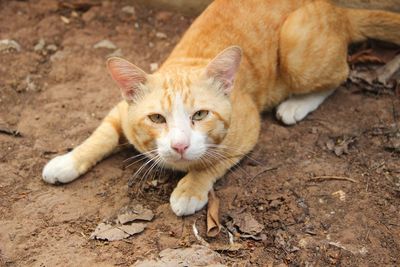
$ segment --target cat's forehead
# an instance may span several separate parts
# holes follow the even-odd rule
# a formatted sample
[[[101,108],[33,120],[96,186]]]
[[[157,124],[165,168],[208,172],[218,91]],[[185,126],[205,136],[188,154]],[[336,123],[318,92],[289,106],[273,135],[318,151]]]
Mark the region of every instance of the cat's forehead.
[[[175,105],[193,106],[205,96],[204,94],[207,94],[204,89],[205,89],[199,81],[199,77],[198,73],[185,71],[174,71],[172,72],[167,72],[155,75],[154,76],[150,86],[151,88],[156,90],[159,99],[163,108],[170,111]]]

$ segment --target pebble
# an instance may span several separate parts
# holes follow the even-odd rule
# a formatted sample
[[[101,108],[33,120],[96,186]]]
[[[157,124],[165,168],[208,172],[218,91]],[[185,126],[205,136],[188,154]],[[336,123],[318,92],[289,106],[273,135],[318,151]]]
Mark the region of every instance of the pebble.
[[[98,48],[115,49],[117,49],[116,45],[110,41],[105,39],[105,40],[100,41],[93,46],[93,48],[97,49]]]
[[[5,51],[14,50],[18,52],[21,51],[21,47],[16,41],[8,39],[2,39],[4,40],[0,40],[0,51]]]
[[[158,63],[151,63],[150,66],[150,71],[153,72],[157,70],[158,70],[159,66]]]
[[[135,8],[132,6],[124,6],[121,10],[122,12],[133,15],[135,14]]]
[[[54,51],[53,52],[57,51],[57,49],[58,49],[56,45],[52,44],[48,44],[50,45],[47,45],[46,49],[50,51]]]
[[[39,51],[43,50],[43,49],[45,45],[45,41],[42,37],[34,47],[34,51]]]
[[[156,35],[156,37],[162,39],[166,39],[167,37],[167,35],[166,34],[161,32],[157,32]]]
[[[70,23],[70,19],[68,19],[68,18],[64,16],[60,16],[60,20],[61,19],[63,23],[68,24]]]
[[[158,12],[155,16],[156,20],[159,21],[164,22],[172,18],[173,17],[173,13],[166,11],[162,11]]]

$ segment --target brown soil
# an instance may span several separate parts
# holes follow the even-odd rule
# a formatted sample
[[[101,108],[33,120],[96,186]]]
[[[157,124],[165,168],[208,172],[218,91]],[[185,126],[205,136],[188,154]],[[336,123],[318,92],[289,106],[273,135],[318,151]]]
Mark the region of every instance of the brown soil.
[[[206,210],[185,218],[178,218],[169,210],[168,199],[177,179],[156,185],[146,184],[137,194],[138,184],[128,187],[128,180],[140,164],[124,170],[123,160],[136,153],[129,149],[116,154],[105,160],[81,179],[65,186],[50,186],[41,180],[41,168],[51,158],[70,149],[88,137],[109,109],[120,99],[120,95],[105,69],[105,57],[115,50],[93,48],[93,44],[108,38],[122,51],[124,57],[147,70],[153,62],[162,62],[192,20],[177,14],[158,12],[135,6],[135,15],[122,12],[122,7],[133,4],[128,1],[101,2],[99,6],[80,7],[75,12],[50,0],[26,1],[0,1],[0,39],[13,39],[21,45],[21,52],[0,52],[0,123],[21,133],[22,137],[0,133],[0,266],[128,266],[137,260],[156,255],[163,249],[189,246],[198,242],[191,231],[195,221],[201,236],[205,237]],[[286,127],[277,122],[269,112],[263,117],[263,128],[258,144],[250,156],[259,162],[247,159],[217,183],[216,192],[221,200],[221,219],[224,224],[230,212],[250,212],[256,220],[265,226],[262,234],[263,240],[237,239],[244,247],[237,251],[219,251],[225,264],[284,266],[394,266],[400,264],[400,154],[390,147],[391,138],[398,133],[400,98],[392,94],[370,95],[348,88],[340,88],[322,107],[296,126]],[[113,215],[122,207],[131,202],[143,203],[155,212],[155,217],[143,233],[123,241],[107,242],[92,240],[87,238],[100,221]],[[341,139],[353,138],[347,153],[337,157],[328,147]],[[229,238],[223,232],[216,238],[204,238],[211,244],[227,244]],[[47,45],[42,49],[34,52],[34,47],[42,37]],[[330,179],[333,176],[346,177],[358,181]],[[162,38],[157,32],[165,33],[168,38]],[[277,169],[263,172],[269,166]]]

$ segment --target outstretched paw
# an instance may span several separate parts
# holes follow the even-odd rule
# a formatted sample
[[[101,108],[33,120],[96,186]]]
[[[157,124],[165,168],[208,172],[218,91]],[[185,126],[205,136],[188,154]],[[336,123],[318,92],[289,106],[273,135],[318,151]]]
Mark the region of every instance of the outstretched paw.
[[[179,183],[177,187],[176,187],[171,195],[170,200],[170,204],[172,209],[177,216],[181,216],[190,215],[203,208],[207,204],[208,200],[208,190],[202,190],[193,185],[189,182],[186,183]]]
[[[49,161],[45,166],[42,173],[42,177],[44,181],[51,184],[62,183],[68,183],[74,180],[79,177],[79,173],[75,165],[73,157],[71,151],[69,153],[56,157]]]

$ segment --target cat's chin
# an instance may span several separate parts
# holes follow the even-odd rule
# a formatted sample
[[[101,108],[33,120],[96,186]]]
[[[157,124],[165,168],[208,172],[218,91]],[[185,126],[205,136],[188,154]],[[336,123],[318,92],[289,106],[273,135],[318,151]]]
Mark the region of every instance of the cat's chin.
[[[164,166],[165,166],[168,168],[177,170],[182,171],[187,171],[191,166],[199,164],[198,163],[198,161],[196,160],[181,158],[182,159],[171,160],[167,160],[163,162]]]

